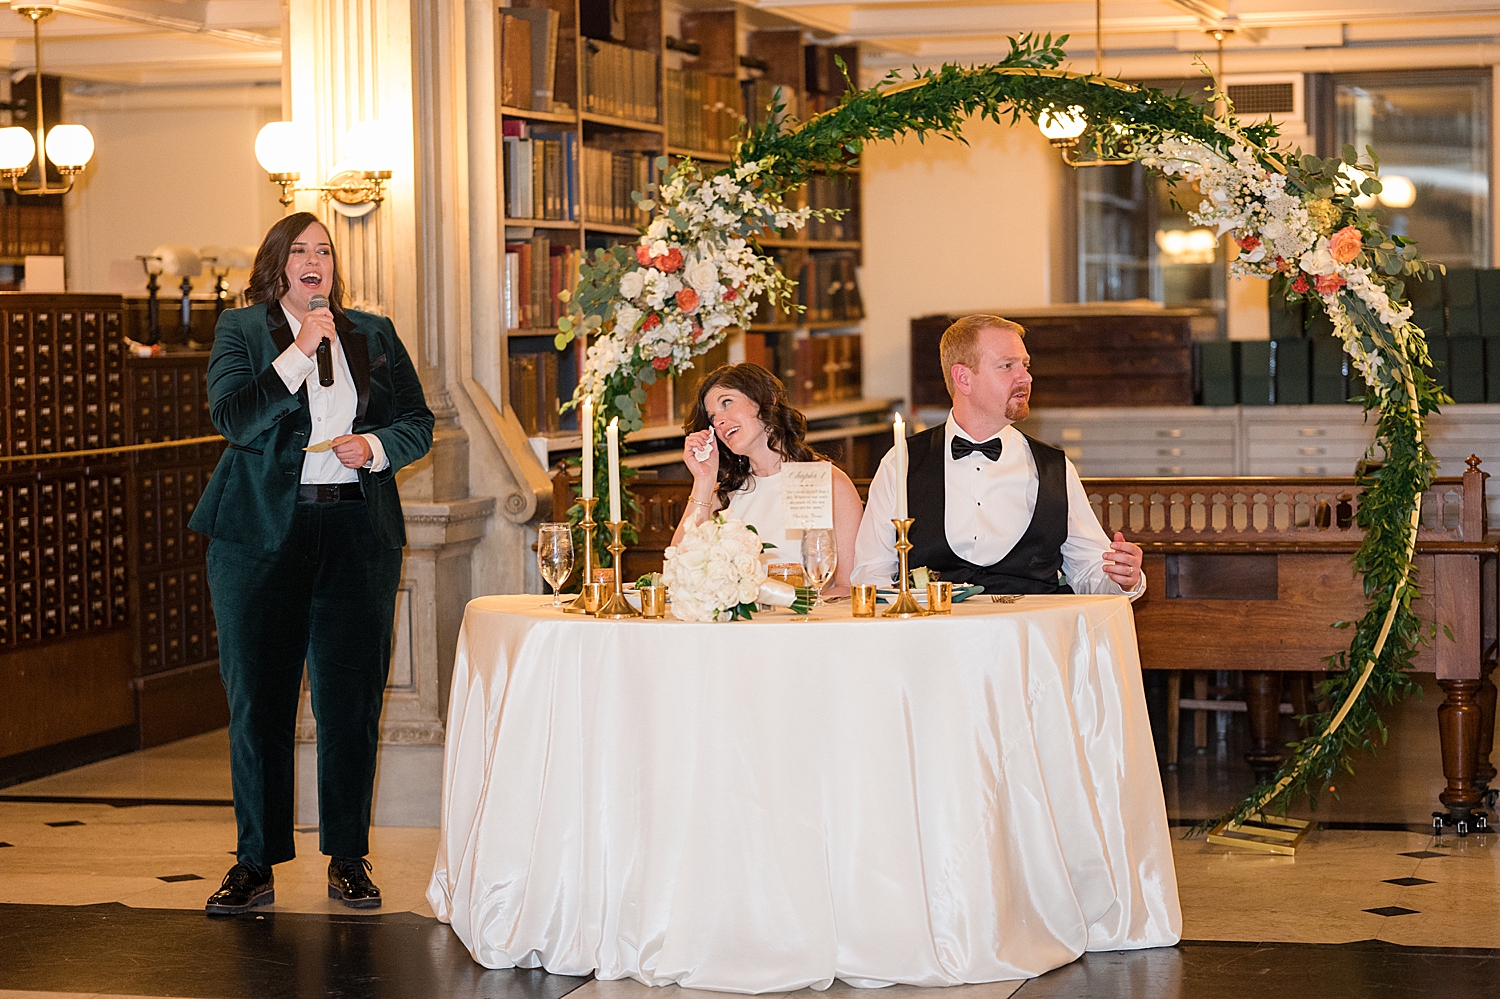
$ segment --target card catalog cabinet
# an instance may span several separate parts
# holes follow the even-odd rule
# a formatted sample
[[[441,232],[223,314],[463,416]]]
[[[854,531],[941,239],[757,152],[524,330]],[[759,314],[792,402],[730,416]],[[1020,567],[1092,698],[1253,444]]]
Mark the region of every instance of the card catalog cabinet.
[[[227,707],[218,676],[217,637],[206,580],[205,561],[208,540],[188,529],[188,522],[222,451],[222,441],[134,453],[131,457],[132,594],[134,605],[134,637],[142,744],[151,745],[207,730],[227,722]],[[172,347],[165,356],[128,358],[126,367],[128,430],[132,444],[187,439],[216,433],[209,418],[205,381],[209,351]]]
[[[203,383],[207,351],[185,351],[154,358],[127,357],[121,335],[121,298],[107,295],[37,295],[0,293],[5,412],[0,454],[28,459],[0,464],[0,705],[0,786],[69,765],[217,727],[228,717],[217,675],[217,643],[203,569],[205,541],[187,530],[187,521],[223,446],[219,443],[147,452],[69,457],[69,452],[211,434]]]
[[[1064,449],[1083,477],[1192,476],[1272,476],[1339,477],[1351,475],[1374,438],[1373,414],[1368,423],[1361,408],[1351,405],[1188,407],[1125,407],[1039,408],[1034,405],[1031,416],[1018,426],[1031,436]],[[1500,404],[1451,405],[1428,417],[1428,443],[1443,475],[1462,475],[1468,455],[1477,455],[1491,474],[1500,473]],[[1500,489],[1487,492],[1491,523],[1500,523]]]

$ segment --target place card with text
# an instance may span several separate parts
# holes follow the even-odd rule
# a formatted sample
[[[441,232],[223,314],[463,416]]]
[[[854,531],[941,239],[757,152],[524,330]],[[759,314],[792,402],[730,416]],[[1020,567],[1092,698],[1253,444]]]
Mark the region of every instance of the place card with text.
[[[786,530],[833,529],[832,463],[824,461],[808,462],[783,462],[781,469],[784,525]]]

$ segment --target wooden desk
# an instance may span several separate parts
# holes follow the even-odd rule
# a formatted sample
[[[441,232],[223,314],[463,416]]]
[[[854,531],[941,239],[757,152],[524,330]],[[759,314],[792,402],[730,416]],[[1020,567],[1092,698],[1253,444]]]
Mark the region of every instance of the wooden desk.
[[[1084,479],[1096,516],[1109,532],[1119,530],[1146,550],[1147,593],[1134,605],[1142,667],[1178,670],[1244,669],[1252,745],[1246,759],[1261,773],[1281,764],[1278,734],[1282,671],[1320,671],[1323,658],[1347,650],[1349,631],[1330,627],[1334,621],[1355,621],[1365,613],[1363,587],[1350,562],[1364,535],[1354,524],[1360,490],[1353,480],[1256,478]],[[1484,477],[1475,463],[1462,477],[1438,479],[1425,496],[1414,571],[1423,595],[1414,607],[1421,620],[1437,624],[1437,639],[1419,650],[1412,668],[1435,674],[1446,696],[1438,711],[1446,788],[1439,797],[1456,821],[1479,809],[1497,771],[1491,764],[1496,703],[1497,585],[1500,536],[1485,525]]]

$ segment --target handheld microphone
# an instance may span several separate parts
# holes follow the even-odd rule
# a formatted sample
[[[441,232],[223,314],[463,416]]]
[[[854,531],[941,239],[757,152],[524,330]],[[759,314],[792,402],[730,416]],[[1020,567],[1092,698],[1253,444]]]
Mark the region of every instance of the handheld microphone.
[[[334,385],[333,366],[331,350],[331,344],[328,338],[324,337],[320,341],[315,354],[319,383],[322,387],[328,387]],[[329,308],[329,301],[325,296],[315,295],[309,301],[309,310]]]

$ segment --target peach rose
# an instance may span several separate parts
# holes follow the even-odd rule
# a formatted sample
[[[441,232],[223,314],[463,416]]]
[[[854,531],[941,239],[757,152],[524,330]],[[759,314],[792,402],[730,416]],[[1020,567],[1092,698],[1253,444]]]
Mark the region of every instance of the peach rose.
[[[679,308],[685,313],[690,314],[698,308],[699,304],[699,296],[697,292],[690,288],[685,288],[676,292],[676,302]]]
[[[1336,274],[1323,274],[1315,276],[1314,285],[1319,294],[1335,294],[1346,284],[1345,279]]]
[[[658,371],[665,371],[669,368],[671,359],[668,357],[657,357],[652,359],[652,367]]]
[[[649,247],[642,245],[638,245],[635,250],[636,259],[641,266],[650,266],[652,262],[652,258]]]
[[[665,273],[672,273],[680,269],[683,263],[683,255],[680,249],[673,247],[666,254],[654,259],[654,265]]]
[[[1329,240],[1329,251],[1334,260],[1341,264],[1348,264],[1362,251],[1362,233],[1352,224],[1341,229],[1331,236]]]

